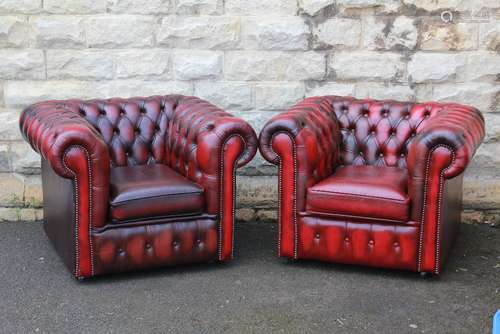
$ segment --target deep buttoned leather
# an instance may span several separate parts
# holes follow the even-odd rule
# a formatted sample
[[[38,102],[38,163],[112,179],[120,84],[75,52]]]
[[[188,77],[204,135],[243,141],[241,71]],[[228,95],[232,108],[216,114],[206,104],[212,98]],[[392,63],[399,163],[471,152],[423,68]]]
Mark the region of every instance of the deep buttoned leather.
[[[150,165],[128,166],[112,168],[110,178],[110,216],[113,222],[119,222],[137,219],[144,219],[161,216],[202,214],[205,210],[205,200],[203,188],[174,171],[165,165],[159,164]]]
[[[138,221],[125,227],[109,228],[93,232],[94,248],[93,254],[94,272],[97,275],[127,271],[170,265],[213,261],[217,259],[218,241],[217,218],[199,216],[195,218],[158,219],[158,220]]]
[[[55,175],[43,173],[47,179],[55,176],[71,180],[74,188],[74,210],[45,212],[46,222],[52,232],[62,220],[74,227],[75,239],[62,242],[56,237],[52,239],[60,253],[63,247],[72,247],[65,254],[74,254],[74,261],[69,261],[67,255],[63,257],[68,266],[73,268],[76,277],[88,277],[100,273],[159,265],[202,260],[228,260],[232,258],[235,184],[235,170],[249,162],[256,153],[257,141],[255,133],[248,123],[196,97],[170,95],[164,96],[87,100],[45,101],[30,106],[21,113],[20,126],[23,136],[45,161],[41,168],[51,168]],[[204,251],[202,256],[187,256],[187,247],[184,253],[170,253],[146,264],[129,261],[133,257],[139,259],[143,251],[132,247],[125,262],[119,265],[106,262],[107,270],[95,253],[100,247],[93,247],[107,234],[106,243],[118,240],[129,240],[128,236],[146,231],[161,234],[173,229],[167,226],[156,229],[134,226],[132,231],[129,221],[157,224],[176,223],[170,216],[176,216],[184,227],[176,225],[175,230],[186,236],[192,235],[197,222],[202,221],[215,237],[211,242],[210,251]],[[172,173],[162,173],[165,183],[142,180],[142,175],[130,174],[132,170],[151,171],[143,174],[144,178],[158,178],[157,168],[145,166],[167,166]],[[173,195],[174,190],[186,190],[188,181],[193,192],[189,200],[179,200],[180,192]],[[155,194],[170,198],[163,201],[152,199]],[[57,189],[47,189],[47,199]],[[161,235],[150,237],[162,241]],[[193,253],[201,248],[192,246]],[[46,184],[58,184],[52,180]],[[190,218],[181,218],[188,213]],[[174,181],[173,172],[178,174]],[[181,185],[180,179],[187,182]],[[114,226],[113,232],[108,228]]]
[[[339,168],[335,173],[307,189],[307,211],[319,214],[335,214],[355,217],[376,218],[406,223],[409,219],[409,212],[410,202],[407,192],[408,175],[406,169],[395,167],[357,166],[345,166]]]
[[[379,267],[412,270],[417,270],[417,264],[416,260],[418,253],[419,230],[418,226],[409,226],[398,224],[391,225],[386,222],[371,222],[355,219],[330,218],[319,216],[300,215],[298,229],[299,227],[298,257],[300,258]]]
[[[477,109],[459,104],[430,102],[424,103],[356,99],[352,97],[325,96],[308,98],[268,121],[260,133],[259,148],[265,159],[279,166],[279,255],[294,258],[306,258],[400,268],[439,273],[453,242],[461,206],[461,182],[461,176],[484,137],[484,119]],[[388,248],[376,242],[371,246],[366,238],[356,238],[350,247],[340,249],[335,244],[321,243],[322,247],[310,247],[312,240],[305,236],[306,225],[321,220],[322,229],[331,235],[345,231],[346,223],[351,234],[368,236],[370,230],[380,231],[380,236],[405,235],[410,241],[406,243],[403,263],[396,259],[387,262],[380,254],[387,254]],[[403,177],[390,177],[386,181],[401,190],[389,191],[375,180],[365,181],[363,195],[369,194],[373,198],[362,201],[359,187],[346,187],[347,180],[343,166],[370,166],[405,170],[405,185],[401,186]],[[406,205],[396,206],[373,200],[374,196],[383,197],[402,200]],[[347,193],[344,198],[333,194],[341,187],[336,178],[345,180],[341,188]],[[318,186],[329,194],[321,197],[314,191]],[[389,233],[380,228],[388,224],[394,229]]]

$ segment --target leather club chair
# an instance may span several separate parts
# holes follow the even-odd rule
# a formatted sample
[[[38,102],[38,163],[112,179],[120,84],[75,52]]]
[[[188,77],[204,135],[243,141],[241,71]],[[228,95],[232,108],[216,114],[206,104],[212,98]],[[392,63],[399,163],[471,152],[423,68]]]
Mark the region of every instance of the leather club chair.
[[[127,99],[48,101],[35,104],[25,109],[20,117],[20,126],[23,136],[42,157],[42,173],[44,204],[44,229],[68,268],[79,279],[101,274],[185,263],[231,260],[233,254],[233,230],[235,191],[235,170],[249,162],[256,153],[257,139],[254,131],[247,123],[196,97],[171,95]]]
[[[460,222],[462,194],[462,174],[484,137],[484,120],[479,111],[464,105],[429,102],[419,103],[390,101],[360,100],[349,97],[326,96],[308,98],[287,111],[272,118],[265,126],[260,134],[260,153],[270,162],[279,166],[279,256],[295,259],[308,259],[400,269],[439,274],[453,244]]]

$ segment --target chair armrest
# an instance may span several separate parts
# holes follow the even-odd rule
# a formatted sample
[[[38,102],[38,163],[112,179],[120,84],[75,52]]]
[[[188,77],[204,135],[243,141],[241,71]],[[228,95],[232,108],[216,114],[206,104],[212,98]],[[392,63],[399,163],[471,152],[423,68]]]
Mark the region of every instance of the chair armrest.
[[[221,225],[219,239],[219,260],[224,261],[232,258],[235,191],[235,172],[237,168],[245,165],[253,158],[257,150],[257,137],[251,126],[246,122],[216,107],[208,102],[195,97],[180,96],[172,116],[167,134],[167,164],[180,173],[203,187],[205,192],[208,213],[220,216]]]
[[[332,174],[339,159],[339,143],[341,142],[339,125],[332,107],[332,97],[314,97],[303,100],[285,112],[274,117],[265,125],[260,134],[259,143],[260,152],[266,160],[279,166],[278,179],[279,200],[278,217],[279,231],[278,240],[280,256],[297,259],[298,255],[298,237],[297,214],[305,209],[306,189],[326,177]]]
[[[224,153],[236,149],[237,155],[232,163],[234,169],[244,166],[254,157],[257,149],[257,140],[255,132],[247,122],[224,111],[206,101],[190,96],[180,96],[172,116],[167,134],[167,164],[191,180],[200,184],[210,191],[216,198],[219,191],[220,185],[219,177],[221,170],[221,164],[225,163],[224,158]],[[218,207],[209,199],[209,213],[217,213]]]
[[[332,97],[325,96],[308,98],[300,102],[285,112],[275,116],[268,121],[260,133],[259,148],[262,155],[267,161],[276,165],[280,165],[280,179],[296,177],[296,195],[297,205],[296,210],[301,211],[304,207],[306,188],[332,174],[339,160],[339,145],[341,138],[338,122],[332,106]]]
[[[422,221],[425,208],[424,203],[425,192],[439,192],[439,189],[433,189],[447,179],[452,178],[462,173],[468,165],[485,134],[483,117],[477,109],[457,104],[445,104],[438,114],[430,118],[411,143],[408,150],[407,162],[409,174],[408,186],[409,194],[413,204],[411,216],[414,221]]]
[[[430,118],[410,144],[407,159],[409,174],[408,189],[412,204],[411,209],[411,221],[421,222],[418,252],[418,271],[440,273],[445,255],[448,251],[460,221],[461,196],[457,197],[456,192],[461,193],[462,180],[459,176],[466,168],[484,137],[484,119],[479,111],[471,107],[455,104],[445,104],[441,110],[434,116]],[[448,218],[443,218],[443,212],[448,212]],[[450,191],[456,194],[449,198]],[[452,213],[459,216],[450,216]]]
[[[227,141],[233,137],[238,137],[242,140],[244,147],[239,158],[235,163],[237,168],[242,167],[252,160],[257,150],[257,140],[256,135],[252,127],[245,121],[228,113],[206,101],[192,96],[180,96],[172,121],[175,130],[168,133],[170,144],[178,139],[177,137],[183,129],[188,129],[187,139],[182,147],[176,149],[184,152],[194,144],[197,148],[196,159],[202,169],[216,171],[219,163],[212,158],[216,157],[212,153],[220,153],[224,145]]]
[[[80,101],[72,100],[70,101],[50,101],[38,103],[28,107],[22,113],[20,119],[20,127],[22,135],[30,144],[34,150],[39,152],[58,176],[72,179],[75,189],[74,204],[75,216],[73,222],[69,221],[64,223],[75,225],[75,244],[76,264],[74,273],[76,277],[89,277],[94,275],[91,229],[105,226],[108,206],[109,186],[110,160],[107,145],[96,130],[85,119],[80,113]]]
[[[84,195],[91,196],[92,216],[92,227],[104,226],[108,200],[110,159],[107,145],[96,130],[79,113],[79,101],[73,100],[71,101],[50,101],[38,103],[30,106],[23,110],[20,119],[20,129],[23,136],[33,149],[42,156],[59,176],[78,180],[78,184],[86,182],[79,187],[79,193],[87,189],[90,194],[80,194],[80,198]]]
[[[77,101],[48,101],[31,105],[22,111],[20,119],[20,130],[25,140],[30,144],[32,148],[48,161],[50,165],[58,175],[67,178],[73,178],[73,172],[65,166],[65,156],[68,150],[73,146],[79,146],[84,148],[89,154],[90,161],[101,168],[108,169],[110,161],[107,146],[100,135],[86,119],[78,113]]]
[[[443,176],[447,179],[455,177],[463,172],[471,160],[475,152],[481,143],[485,134],[484,119],[481,113],[476,109],[472,107],[452,103],[444,105],[442,110],[428,121],[412,142],[409,148],[408,157],[408,167],[410,176],[414,178],[421,178],[425,177],[426,164],[433,151],[440,147],[448,149],[452,157],[452,161],[447,165],[443,171]]]

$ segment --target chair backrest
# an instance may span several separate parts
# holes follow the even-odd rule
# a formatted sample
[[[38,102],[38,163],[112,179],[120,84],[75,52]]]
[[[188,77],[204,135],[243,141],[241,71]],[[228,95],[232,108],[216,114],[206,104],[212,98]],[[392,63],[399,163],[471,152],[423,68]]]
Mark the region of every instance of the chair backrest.
[[[171,125],[180,96],[176,95],[169,96],[154,96],[146,98],[131,98],[127,99],[117,98],[85,101],[73,100],[66,101],[66,106],[83,116],[88,122],[92,124],[101,135],[108,146],[112,166],[145,165],[143,164],[166,163],[168,158],[167,134]]]
[[[333,109],[339,122],[342,138],[340,148],[340,164],[345,165],[367,165],[401,167],[406,167],[406,161],[409,145],[430,118],[434,116],[443,108],[442,104],[433,102],[425,103],[400,102],[388,100],[383,101],[371,100],[359,100],[349,97],[335,97],[331,98]]]

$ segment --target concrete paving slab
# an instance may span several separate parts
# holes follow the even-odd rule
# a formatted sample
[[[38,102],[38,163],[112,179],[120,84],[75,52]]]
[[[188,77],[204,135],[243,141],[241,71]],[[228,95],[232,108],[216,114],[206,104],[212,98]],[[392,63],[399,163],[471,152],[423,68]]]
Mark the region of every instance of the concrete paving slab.
[[[236,240],[236,260],[229,264],[197,265],[109,276],[78,282],[69,274],[43,234],[41,223],[0,223],[0,333],[271,333],[491,333],[493,315],[500,306],[500,230],[484,225],[463,225],[459,239],[443,274],[438,278],[423,279],[416,273],[313,262],[292,262],[276,257],[276,225],[259,223],[238,224]]]

